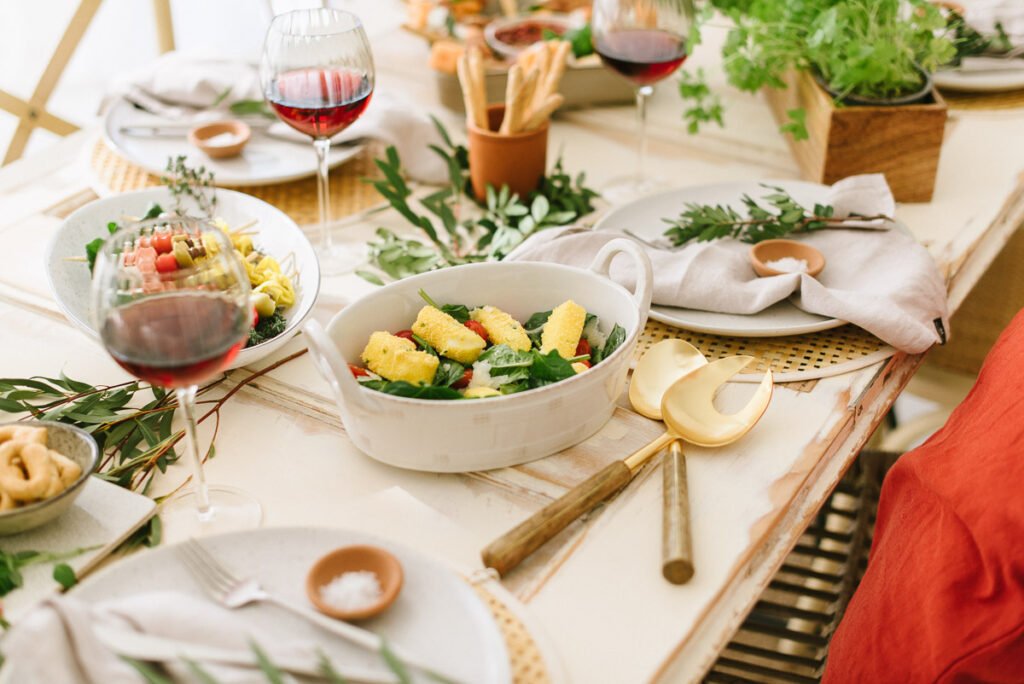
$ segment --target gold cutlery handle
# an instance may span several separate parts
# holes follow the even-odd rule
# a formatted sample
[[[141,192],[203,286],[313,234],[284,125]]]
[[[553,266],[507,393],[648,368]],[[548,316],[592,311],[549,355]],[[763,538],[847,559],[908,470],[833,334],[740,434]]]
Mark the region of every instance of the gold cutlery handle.
[[[569,491],[487,546],[481,554],[485,565],[494,569],[503,576],[513,569],[537,549],[564,529],[573,521],[624,488],[631,481],[633,473],[623,461],[615,461]]]
[[[694,574],[686,465],[680,439],[672,442],[662,465],[663,471],[663,522],[662,537],[663,577],[673,584],[685,584]]]

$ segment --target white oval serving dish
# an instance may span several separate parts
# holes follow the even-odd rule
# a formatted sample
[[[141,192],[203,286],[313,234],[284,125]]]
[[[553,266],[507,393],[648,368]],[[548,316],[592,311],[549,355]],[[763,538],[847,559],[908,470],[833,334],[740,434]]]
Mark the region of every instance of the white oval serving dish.
[[[333,389],[346,432],[357,447],[375,459],[398,467],[431,472],[466,472],[513,466],[546,456],[581,442],[598,431],[611,417],[622,392],[637,339],[646,322],[652,290],[652,270],[644,251],[628,239],[610,241],[587,270],[549,263],[507,262],[474,264],[435,271],[392,283],[346,307],[334,317],[325,330],[312,320],[304,326],[307,342],[318,368]],[[521,320],[571,299],[599,317],[605,333],[617,322],[626,330],[626,340],[611,356],[579,375],[548,386],[506,396],[472,400],[428,400],[397,397],[361,387],[349,371],[347,363],[360,363],[360,355],[372,331],[408,329],[424,302],[417,293],[422,288],[439,303],[464,303],[471,306],[494,305]],[[633,259],[638,276],[635,294],[607,278],[611,260],[621,253]]]

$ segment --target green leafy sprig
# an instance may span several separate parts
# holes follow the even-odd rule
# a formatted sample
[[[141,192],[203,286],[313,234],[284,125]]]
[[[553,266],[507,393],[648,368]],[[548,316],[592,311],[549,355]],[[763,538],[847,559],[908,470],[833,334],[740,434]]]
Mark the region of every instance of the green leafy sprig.
[[[433,119],[444,146],[432,145],[431,149],[444,160],[449,176],[446,186],[417,200],[404,177],[400,159],[395,147],[388,147],[384,157],[374,161],[384,177],[370,182],[387,202],[427,240],[401,236],[385,228],[376,229],[377,239],[368,243],[369,263],[390,279],[398,279],[445,267],[503,258],[531,234],[547,228],[566,225],[592,212],[597,193],[585,185],[585,176],[580,174],[574,178],[566,173],[559,159],[534,193],[524,200],[504,186],[500,189],[488,188],[484,202],[479,204],[473,195],[468,173],[468,153],[466,147],[454,143],[441,123]],[[373,284],[384,284],[381,275],[370,270],[361,270],[356,273]]]
[[[217,202],[214,184],[214,173],[201,165],[194,169],[187,165],[185,154],[169,158],[166,167],[167,174],[162,176],[160,180],[169,190],[174,200],[174,210],[179,214],[183,213],[182,202],[185,197],[190,197],[194,199],[200,212],[206,216],[212,216]]]
[[[756,243],[764,240],[780,238],[790,234],[811,232],[824,229],[843,221],[834,216],[834,207],[818,203],[809,211],[795,200],[783,188],[765,185],[772,192],[761,198],[770,208],[766,207],[748,195],[742,196],[742,203],[746,209],[746,217],[730,206],[689,203],[677,219],[664,219],[670,226],[664,233],[676,247],[694,240],[702,242],[725,238],[735,238],[747,243]],[[872,220],[890,217],[878,216],[858,217],[864,220]]]

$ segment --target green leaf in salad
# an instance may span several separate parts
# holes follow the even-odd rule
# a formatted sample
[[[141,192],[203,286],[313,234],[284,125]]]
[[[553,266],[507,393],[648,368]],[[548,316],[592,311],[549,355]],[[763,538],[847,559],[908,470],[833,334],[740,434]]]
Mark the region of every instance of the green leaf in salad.
[[[438,352],[433,348],[431,344],[421,337],[415,334],[412,334],[412,341],[414,341],[421,350],[433,356],[439,356]]]
[[[438,309],[451,316],[457,321],[462,324],[466,323],[470,318],[470,310],[468,306],[459,304],[452,304],[440,305],[429,296],[424,289],[418,291],[420,296],[428,305]]]
[[[626,338],[626,330],[616,322],[609,334],[601,353],[600,358],[595,360],[592,353],[591,362],[595,364],[611,355],[617,348],[623,344]]]
[[[530,352],[533,357],[533,363],[530,367],[530,387],[538,387],[560,381],[573,376],[577,373],[572,367],[570,362],[559,355],[557,351],[553,350],[546,355],[535,349]]]
[[[260,318],[257,324],[249,333],[246,348],[254,346],[272,338],[282,333],[287,326],[287,321],[281,312],[275,311],[270,317]]]
[[[460,391],[445,386],[431,385],[415,385],[405,381],[373,380],[359,381],[365,387],[388,394],[409,398],[430,399],[462,399]]]
[[[491,347],[481,354],[477,361],[486,364],[490,376],[500,381],[502,393],[511,393],[505,390],[506,385],[519,383],[530,380],[531,374],[530,370],[535,361],[531,351],[521,351],[515,350],[505,344],[499,344]]]
[[[462,378],[465,373],[466,367],[460,363],[451,359],[445,358],[441,359],[432,384],[437,386],[448,387]]]
[[[541,343],[541,336],[543,328],[552,312],[551,310],[534,313],[529,317],[523,326],[534,347],[539,347]]]

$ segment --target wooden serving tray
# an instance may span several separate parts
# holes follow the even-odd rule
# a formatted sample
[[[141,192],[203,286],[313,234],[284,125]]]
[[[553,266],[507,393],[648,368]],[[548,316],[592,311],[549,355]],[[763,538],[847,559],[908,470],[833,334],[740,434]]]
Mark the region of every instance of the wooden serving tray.
[[[565,98],[565,107],[576,108],[592,106],[630,104],[635,100],[634,89],[628,81],[605,67],[595,55],[584,59],[582,64],[571,65],[567,68],[560,85],[559,91]],[[447,108],[457,112],[465,112],[461,90],[457,77],[452,74],[434,71],[440,101]],[[504,101],[507,76],[507,69],[489,68],[485,75],[487,101],[492,103]]]

